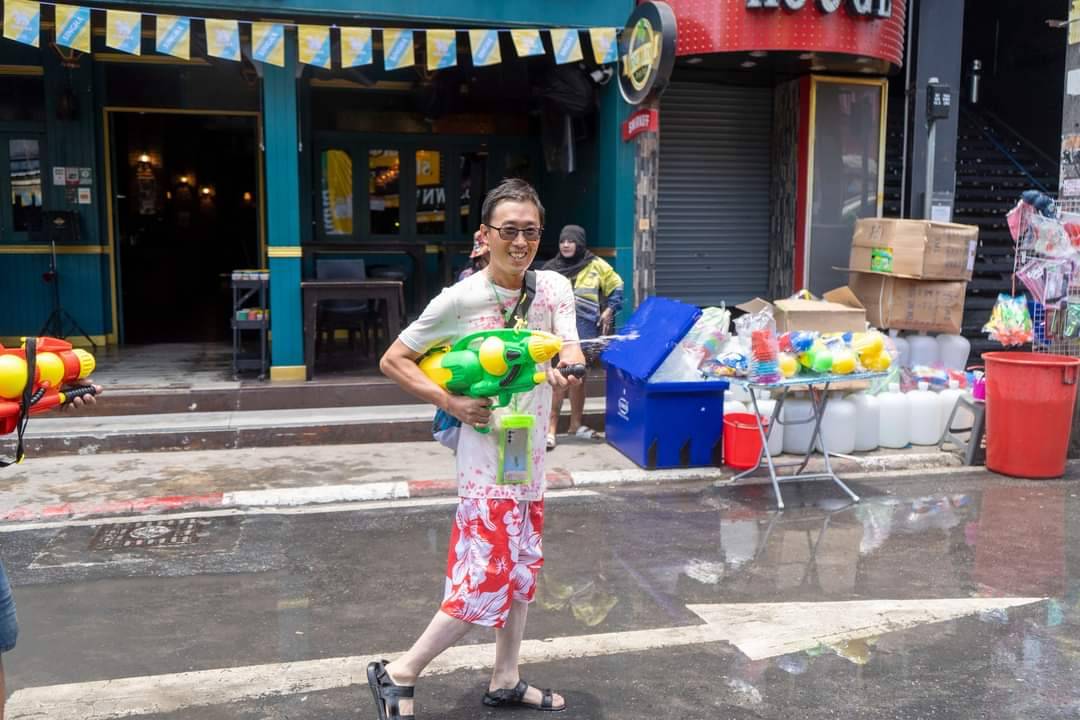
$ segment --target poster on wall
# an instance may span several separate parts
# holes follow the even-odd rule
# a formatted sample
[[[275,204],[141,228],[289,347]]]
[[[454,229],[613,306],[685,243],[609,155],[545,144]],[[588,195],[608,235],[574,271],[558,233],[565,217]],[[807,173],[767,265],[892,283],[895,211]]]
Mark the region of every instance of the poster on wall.
[[[351,235],[353,231],[353,171],[351,158],[348,153],[338,150],[330,150],[323,153],[322,161],[323,199],[324,231],[326,235]]]

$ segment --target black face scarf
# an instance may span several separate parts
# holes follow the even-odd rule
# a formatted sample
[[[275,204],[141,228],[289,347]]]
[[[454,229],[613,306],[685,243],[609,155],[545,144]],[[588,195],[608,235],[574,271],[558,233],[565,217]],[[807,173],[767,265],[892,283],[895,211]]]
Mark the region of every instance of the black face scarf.
[[[560,234],[560,244],[563,239],[572,239],[576,246],[576,253],[569,258],[563,256],[560,249],[559,254],[543,266],[543,270],[549,270],[558,272],[566,277],[573,283],[576,277],[596,256],[586,248],[586,235],[584,229],[576,225],[566,225]]]

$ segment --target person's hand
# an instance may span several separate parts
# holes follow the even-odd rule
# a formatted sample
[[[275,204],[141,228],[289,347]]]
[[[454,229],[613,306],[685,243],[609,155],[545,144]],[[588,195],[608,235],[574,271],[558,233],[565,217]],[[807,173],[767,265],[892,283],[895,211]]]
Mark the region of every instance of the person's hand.
[[[613,309],[609,307],[604,310],[600,316],[598,324],[601,335],[607,335],[611,334],[614,328],[614,313]]]
[[[562,388],[579,385],[584,381],[580,378],[574,375],[568,376],[564,375],[559,369],[571,366],[575,363],[564,360],[559,363],[558,368],[552,367],[548,369],[547,374],[549,384],[556,388]]]
[[[94,394],[89,394],[77,397],[60,407],[62,411],[68,411],[72,409],[76,410],[95,405],[97,401],[97,396],[101,395],[103,391],[103,387],[94,384]],[[73,388],[65,388],[72,389],[83,386],[73,386]]]
[[[445,410],[464,424],[477,428],[486,427],[491,419],[491,410],[492,400],[488,398],[478,399],[465,396],[451,395]]]

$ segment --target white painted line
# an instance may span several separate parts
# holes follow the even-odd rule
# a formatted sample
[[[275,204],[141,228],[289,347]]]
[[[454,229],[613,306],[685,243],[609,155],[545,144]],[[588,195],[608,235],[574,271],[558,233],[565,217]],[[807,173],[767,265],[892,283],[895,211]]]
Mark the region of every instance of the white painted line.
[[[575,486],[604,485],[613,485],[637,483],[691,481],[696,480],[720,480],[730,476],[730,472],[719,468],[685,468],[648,470],[632,469],[585,471],[576,471],[571,474]]]
[[[227,492],[222,494],[222,505],[240,507],[291,507],[317,504],[405,499],[409,497],[408,483],[403,481],[396,482],[380,482],[345,485],[318,486]]]
[[[378,510],[457,505],[458,497],[433,497],[394,500],[278,508],[262,507],[222,509],[150,515],[128,515],[97,518],[18,523],[0,523],[0,534],[71,527],[88,527],[136,522],[149,522],[180,519],[201,518],[213,518],[254,515],[300,515],[374,511]],[[547,500],[556,500],[599,496],[595,491],[577,489],[551,490],[544,495]]]
[[[702,625],[674,627],[525,641],[520,652],[522,664],[570,660],[730,641],[755,660],[848,639],[878,635],[894,630],[970,615],[984,609],[1011,607],[1039,602],[1042,598],[962,598],[947,600],[876,601],[688,606],[707,621]],[[367,663],[396,654],[383,653],[299,662],[238,667],[33,688],[16,691],[7,704],[8,720],[107,720],[286,695],[294,695],[365,684]],[[494,644],[453,646],[427,669],[426,676],[492,667]],[[776,633],[775,641],[766,634]]]

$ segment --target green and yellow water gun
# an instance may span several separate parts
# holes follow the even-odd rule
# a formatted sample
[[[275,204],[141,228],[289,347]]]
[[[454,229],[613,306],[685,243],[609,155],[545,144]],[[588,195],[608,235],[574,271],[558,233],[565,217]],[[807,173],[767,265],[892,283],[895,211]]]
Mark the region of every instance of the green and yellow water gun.
[[[509,405],[514,394],[530,391],[547,380],[546,373],[537,367],[559,353],[563,344],[560,337],[541,331],[506,329],[494,329],[470,334],[452,345],[433,349],[420,359],[419,367],[431,380],[451,393],[478,398],[496,398],[493,410]],[[584,366],[578,365],[559,369],[564,375],[582,377],[586,374]]]

